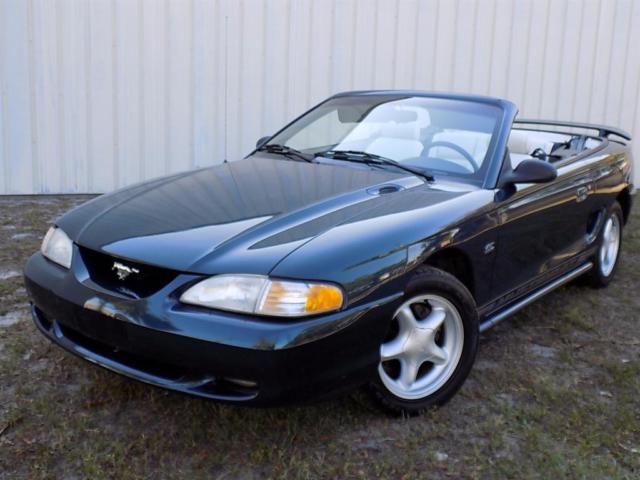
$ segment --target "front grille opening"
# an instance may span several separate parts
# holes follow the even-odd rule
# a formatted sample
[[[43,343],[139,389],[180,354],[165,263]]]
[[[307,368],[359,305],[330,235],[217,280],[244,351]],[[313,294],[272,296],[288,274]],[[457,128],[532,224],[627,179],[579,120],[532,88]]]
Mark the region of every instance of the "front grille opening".
[[[229,379],[214,376],[204,371],[200,371],[190,368],[162,362],[122,350],[86,336],[74,329],[58,324],[63,336],[75,344],[103,357],[133,369],[153,376],[165,382],[175,383],[180,389],[211,396],[233,400],[247,400],[255,397],[258,392],[258,384],[249,380]]]
[[[167,285],[177,276],[178,272],[171,270],[123,259],[82,247],[79,247],[80,253],[91,279],[94,283],[107,290],[116,292],[132,298],[144,298],[152,295]],[[118,273],[113,265],[117,262],[135,271],[125,278],[119,278]]]
[[[97,354],[128,366],[137,370],[143,371],[152,375],[161,377],[172,380],[176,380],[184,376],[184,371],[180,368],[173,365],[165,364],[155,361],[151,361],[147,359],[121,350],[117,348],[86,336],[74,329],[58,324],[59,327],[65,338],[69,339],[75,344]]]

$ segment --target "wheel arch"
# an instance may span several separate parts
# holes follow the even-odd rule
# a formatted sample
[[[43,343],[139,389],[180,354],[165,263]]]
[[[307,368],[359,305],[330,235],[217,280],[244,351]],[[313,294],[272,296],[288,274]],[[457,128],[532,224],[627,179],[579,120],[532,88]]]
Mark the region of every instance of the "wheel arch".
[[[625,225],[628,221],[631,210],[632,200],[629,187],[627,187],[618,194],[616,200],[620,205],[622,209],[623,215],[623,221]]]
[[[452,275],[466,287],[475,299],[475,283],[472,264],[470,259],[466,253],[455,247],[450,247],[436,252],[429,256],[423,263],[423,265],[428,265],[446,272]]]

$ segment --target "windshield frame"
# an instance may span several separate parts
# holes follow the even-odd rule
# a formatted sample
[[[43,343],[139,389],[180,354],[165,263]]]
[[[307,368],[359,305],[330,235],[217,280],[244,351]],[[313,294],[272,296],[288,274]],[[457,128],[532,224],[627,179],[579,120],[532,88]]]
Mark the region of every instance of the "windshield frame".
[[[273,139],[308,115],[336,98],[358,96],[379,96],[384,97],[395,96],[399,98],[408,97],[419,97],[449,100],[474,103],[495,107],[499,110],[494,129],[485,157],[486,168],[484,176],[479,185],[475,182],[466,180],[462,176],[450,175],[451,178],[459,179],[464,183],[473,183],[486,189],[492,189],[496,187],[506,150],[509,135],[513,121],[517,113],[517,107],[511,102],[497,98],[475,95],[427,92],[406,90],[374,90],[368,91],[343,92],[332,96],[324,100],[292,120],[272,135],[262,145],[268,144]],[[251,156],[258,152],[258,147],[246,156]]]

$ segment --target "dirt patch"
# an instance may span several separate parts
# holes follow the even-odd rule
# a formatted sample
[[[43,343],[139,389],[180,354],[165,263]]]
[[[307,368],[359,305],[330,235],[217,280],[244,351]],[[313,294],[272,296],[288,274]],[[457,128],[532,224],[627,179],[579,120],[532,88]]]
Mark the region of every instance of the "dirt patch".
[[[547,359],[552,359],[557,355],[557,350],[553,348],[535,344],[532,344],[530,347],[531,352],[535,355],[542,358]]]
[[[32,233],[19,233],[11,235],[10,239],[13,240],[22,240],[27,238],[31,238],[37,236]]]
[[[0,327],[7,327],[15,324],[23,320],[23,313],[19,311],[14,311],[0,316]]]
[[[19,271],[13,270],[0,270],[0,280],[6,280],[12,278],[18,277],[21,275]]]

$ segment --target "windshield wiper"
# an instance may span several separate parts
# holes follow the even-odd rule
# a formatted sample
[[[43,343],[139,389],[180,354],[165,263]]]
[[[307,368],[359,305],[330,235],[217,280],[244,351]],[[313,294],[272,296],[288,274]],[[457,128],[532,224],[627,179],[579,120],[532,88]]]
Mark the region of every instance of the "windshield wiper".
[[[359,162],[374,165],[385,165],[392,166],[411,173],[424,179],[429,182],[434,181],[433,175],[425,171],[419,169],[404,165],[394,160],[375,154],[369,152],[353,150],[328,150],[328,151],[316,153],[315,156],[325,156],[333,159]]]
[[[258,148],[257,151],[265,151],[268,153],[277,154],[285,156],[289,158],[293,158],[305,161],[306,162],[313,163],[314,156],[306,154],[288,146],[279,144],[267,144]]]

